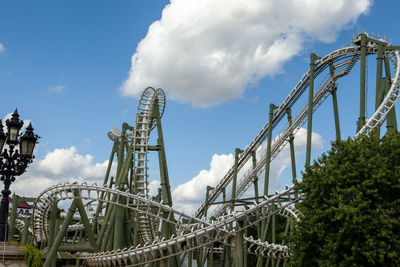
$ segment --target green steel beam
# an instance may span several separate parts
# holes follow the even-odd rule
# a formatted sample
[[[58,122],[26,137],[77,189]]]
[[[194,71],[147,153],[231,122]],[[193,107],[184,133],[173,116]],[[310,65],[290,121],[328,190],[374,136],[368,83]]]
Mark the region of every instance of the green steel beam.
[[[378,45],[377,54],[377,61],[376,80],[376,92],[375,105],[375,109],[376,111],[379,107],[381,103],[382,85],[382,73],[383,65],[384,53],[383,55],[384,50],[384,46],[382,45]],[[380,127],[377,127],[375,131],[374,132],[375,135],[380,136]]]
[[[29,219],[27,216],[24,220],[24,226],[21,242],[23,244],[27,244],[28,240],[29,230]]]
[[[207,186],[206,189],[205,207],[204,208],[204,218],[206,221],[207,217],[207,213],[209,202],[208,204],[209,200],[209,191],[213,190],[214,188],[215,187]]]
[[[295,153],[294,142],[294,137],[293,133],[290,133],[289,140],[290,147],[291,163],[292,175],[292,179],[293,183],[294,183],[297,176],[296,167]],[[291,110],[289,107],[287,110],[288,121],[289,127],[290,128],[292,124],[292,119]]]
[[[93,232],[88,218],[81,199],[79,198],[77,198],[77,202],[76,204],[80,215],[81,221],[84,226],[86,234],[88,237],[90,243],[93,248],[94,251],[98,251],[98,247],[96,243],[95,237]],[[73,193],[78,197],[78,193],[77,192]]]
[[[235,152],[234,166],[233,173],[232,185],[231,198],[231,202],[232,200],[231,207],[231,211],[235,210],[234,209],[236,194],[236,186],[237,182],[238,166],[239,154],[243,152],[244,151],[236,147]]]
[[[103,186],[107,185],[111,169],[118,146],[118,142],[114,142],[113,145],[111,154],[109,160],[105,176],[103,183]],[[98,217],[103,207],[103,202],[101,201],[99,201],[94,217],[92,229],[93,232],[97,232],[97,223]],[[103,199],[104,195],[103,191],[102,193],[101,191],[99,200]]]
[[[77,199],[74,199],[63,222],[59,231],[58,232],[53,244],[48,252],[45,262],[43,266],[45,267],[49,267],[53,265],[53,263],[56,258],[56,253],[61,243],[63,237],[67,229],[67,228],[71,221],[77,207]]]
[[[267,144],[266,158],[265,169],[264,191],[264,195],[268,195],[269,178],[270,170],[271,147],[272,139],[272,124],[274,112],[274,110],[278,107],[273,104],[270,104],[269,111],[269,116]]]
[[[333,107],[334,112],[334,116],[336,135],[336,140],[341,140],[340,126],[339,119],[339,113],[338,108],[337,97],[336,90],[337,92],[337,87],[335,84],[331,91]]]
[[[317,57],[313,52],[310,56],[310,60],[309,81],[309,88],[308,107],[308,111],[307,136],[306,157],[306,166],[309,167],[311,162],[311,156],[312,134],[312,123],[313,107],[314,85],[314,79],[315,61]]]
[[[357,132],[362,128],[365,123],[365,100],[366,78],[366,49],[367,37],[365,34],[361,34],[361,41],[360,45],[361,49],[360,54],[360,114],[359,118],[357,122]]]

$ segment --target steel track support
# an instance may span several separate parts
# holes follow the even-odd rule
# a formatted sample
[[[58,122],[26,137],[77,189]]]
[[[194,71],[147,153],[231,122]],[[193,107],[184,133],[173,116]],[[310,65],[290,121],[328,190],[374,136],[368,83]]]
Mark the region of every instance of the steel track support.
[[[27,216],[24,220],[24,227],[22,236],[21,243],[26,244],[27,244],[28,240],[29,228],[29,221],[30,221],[28,217]]]
[[[277,214],[273,213],[272,218],[271,227],[272,243],[275,244],[276,244],[276,215]],[[276,261],[273,257],[272,262],[272,266],[274,266],[276,265]],[[273,202],[272,206],[272,210],[275,210],[275,205]]]
[[[365,123],[365,105],[366,73],[366,49],[367,37],[365,34],[361,34],[361,41],[360,45],[361,49],[360,54],[360,114],[359,118],[357,122],[357,132],[362,128]]]
[[[48,255],[49,252],[53,245],[56,233],[56,229],[57,213],[57,204],[52,204],[51,207],[50,212],[49,229],[47,246],[46,250]],[[52,259],[52,264],[53,262],[55,266],[55,259]]]
[[[258,191],[258,178],[256,174],[254,177],[253,183],[254,187],[254,191],[257,204],[258,202],[257,198],[259,194]],[[256,168],[257,164],[256,151],[252,151],[251,153],[252,161],[252,166],[253,170]]]
[[[125,226],[125,216],[124,207],[120,206],[116,206],[115,209],[115,215],[114,220],[115,220],[113,232],[113,248],[114,250],[118,249],[122,249],[125,247],[126,239],[125,237],[127,237],[125,230],[124,232]],[[120,199],[121,203],[126,204],[126,198],[122,197]]]
[[[268,196],[269,174],[271,160],[271,155],[272,133],[272,124],[274,112],[274,110],[278,107],[273,104],[270,104],[269,115],[268,129],[267,146],[265,169],[264,191],[264,196]],[[263,220],[261,224],[261,240],[263,243],[266,239],[266,235],[268,227],[269,219],[269,217],[267,220]],[[257,263],[257,267],[261,267],[263,260],[264,259],[260,256],[259,255]]]
[[[247,267],[249,265],[247,264],[248,258],[248,246],[247,242],[242,242],[244,243],[243,254],[244,255],[243,258],[243,267]],[[244,236],[248,237],[248,226],[247,228],[248,223],[248,219],[247,217],[244,221],[245,230],[244,231]]]
[[[125,157],[125,145],[127,141],[126,138],[126,133],[128,126],[126,123],[123,123],[122,128],[119,147],[118,156],[117,175],[119,182],[115,184],[115,188],[124,191],[124,185],[128,183],[127,179],[128,171],[131,162],[126,160],[129,156]],[[125,221],[124,214],[124,208],[120,206],[115,206],[115,216],[111,217],[114,221],[113,238],[113,244],[112,248],[115,250],[119,249],[123,249],[125,247],[125,243],[124,222]]]
[[[110,239],[111,234],[113,231],[115,221],[114,219],[110,219],[108,224],[105,228],[106,230],[103,237],[100,240],[98,237],[97,243],[100,248],[100,251],[105,251],[107,248],[108,244],[111,240]],[[116,217],[115,216],[116,209],[112,208],[110,208],[111,212],[110,213],[110,217],[112,218]],[[105,223],[104,221],[103,224]]]
[[[387,116],[387,125],[386,123],[387,128],[387,132],[397,131],[397,120],[396,116],[395,105],[393,105],[393,107],[389,112]],[[386,76],[384,80],[384,88],[385,94],[386,96],[391,86],[391,73],[389,61],[387,57],[384,58],[385,68],[385,72]]]
[[[243,152],[244,151],[236,147],[235,152],[234,166],[232,183],[231,200],[231,206],[230,210],[232,211],[234,210],[236,194],[236,186],[237,182],[238,166],[239,154]]]
[[[295,153],[294,142],[294,136],[292,132],[289,137],[290,152],[291,158],[292,179],[293,183],[295,182],[297,176],[296,167]],[[288,120],[289,128],[291,128],[292,124],[292,119],[291,108],[288,108],[287,111]]]
[[[384,53],[384,47],[382,44],[378,44],[377,55],[377,63],[376,82],[376,90],[375,107],[375,111],[378,109],[382,101],[381,99],[382,91],[382,76],[383,62],[384,56],[383,51]],[[380,136],[380,128],[379,126],[375,129],[374,133],[375,135]]]
[[[335,126],[336,134],[336,140],[341,140],[340,126],[339,119],[339,115],[337,99],[337,93],[336,95],[337,88],[336,84],[334,84],[331,92],[332,98],[333,107],[334,115]]]
[[[153,106],[152,113],[152,118],[155,119],[158,137],[157,142],[158,148],[158,153],[160,172],[160,184],[162,191],[161,198],[164,205],[172,206],[172,199],[168,171],[166,157],[163,135],[161,120],[161,116],[159,112],[159,108],[158,99],[156,99]],[[162,221],[162,230],[161,237],[169,238],[171,234],[176,234],[176,230],[174,225],[166,222],[167,221]],[[168,264],[168,261],[170,266],[180,266],[180,260],[178,256],[174,256],[169,259],[162,260],[159,264]],[[177,251],[177,247],[172,248],[175,254]],[[168,213],[163,215],[167,218]]]
[[[107,185],[111,169],[114,158],[115,155],[118,147],[118,142],[114,142],[111,154],[109,160],[105,176],[103,183],[103,186]],[[94,215],[93,225],[92,226],[92,231],[96,233],[97,231],[97,220],[100,213],[103,207],[103,202],[101,201],[100,200]],[[100,197],[100,199],[103,199],[105,193],[101,192]]]
[[[265,242],[266,240],[266,239],[271,216],[270,218],[269,216],[267,219],[262,221],[261,234],[262,235],[258,238],[263,242]],[[264,258],[262,256],[258,256],[257,265],[255,266],[260,267],[261,267],[263,263]]]
[[[193,254],[193,250],[189,250],[191,251],[188,251],[188,267],[192,267],[192,262]],[[191,242],[193,241],[188,241]]]
[[[76,209],[77,205],[77,199],[74,199],[70,207],[61,227],[56,236],[54,242],[50,248],[50,251],[47,251],[47,256],[44,264],[43,267],[44,267],[56,266],[52,264],[55,262],[56,258],[56,254],[57,250],[61,243],[63,237],[67,229],[67,228],[71,221]]]
[[[317,57],[313,52],[310,56],[310,60],[309,81],[309,88],[308,109],[308,115],[307,120],[308,118],[307,129],[307,136],[306,157],[306,167],[309,167],[311,162],[311,156],[312,134],[312,123],[313,107],[314,85],[314,77],[315,61]]]
[[[268,133],[266,157],[265,170],[264,190],[264,195],[267,196],[268,194],[269,180],[271,157],[271,153],[272,133],[272,125],[274,113],[274,110],[278,107],[273,104],[270,104],[269,113]]]
[[[256,174],[253,182],[254,186],[255,202],[257,203],[259,202],[258,199],[259,194],[258,189],[258,178]],[[253,169],[255,169],[257,165],[256,151],[252,151],[251,156],[252,154],[252,165]],[[257,236],[260,236],[261,234],[261,222],[259,222],[256,224],[257,228]]]
[[[77,192],[74,192],[74,193],[77,198],[76,197],[77,202],[76,204],[79,212],[82,224],[84,225],[86,234],[90,243],[93,248],[94,251],[98,251],[98,246],[97,246],[94,234],[91,228],[91,226],[85,210],[81,198],[80,200],[79,196]]]
[[[244,233],[242,227],[241,222],[237,222],[236,229],[236,236],[235,253],[235,257],[234,266],[237,267],[243,267],[244,265]]]
[[[229,267],[233,266],[231,264],[231,247],[229,245],[225,245],[225,252],[224,257],[225,255],[224,262],[224,267]],[[231,239],[229,236],[227,239],[227,243],[231,244]]]

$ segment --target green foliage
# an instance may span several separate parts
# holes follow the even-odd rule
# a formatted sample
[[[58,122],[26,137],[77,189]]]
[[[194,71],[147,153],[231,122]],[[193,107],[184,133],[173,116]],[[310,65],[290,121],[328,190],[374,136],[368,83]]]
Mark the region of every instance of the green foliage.
[[[391,133],[382,138],[364,136],[355,140],[340,141],[332,144],[331,150],[320,157],[311,167],[307,168],[303,176],[302,182],[296,185],[296,189],[304,193],[304,199],[297,206],[304,216],[298,224],[291,243],[294,255],[292,263],[297,266],[400,266],[400,133]]]
[[[35,247],[30,245],[26,245],[26,249],[25,247],[24,252],[25,254],[24,259],[28,267],[38,267],[42,266],[42,261],[41,254],[40,250]]]

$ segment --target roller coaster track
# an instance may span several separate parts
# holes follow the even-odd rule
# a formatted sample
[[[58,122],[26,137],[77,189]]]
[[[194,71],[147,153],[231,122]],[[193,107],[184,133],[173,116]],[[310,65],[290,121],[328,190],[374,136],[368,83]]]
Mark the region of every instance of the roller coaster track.
[[[334,65],[336,70],[341,69],[341,71],[330,77],[326,78],[314,95],[313,104],[313,112],[319,107],[328,96],[335,83],[338,78],[345,76],[349,73],[358,59],[360,50],[358,46],[350,46],[341,48],[317,60],[315,67],[315,78],[331,64],[340,63]],[[389,51],[387,55],[393,63],[395,70],[395,75],[389,92],[380,106],[363,127],[356,135],[356,137],[369,132],[383,123],[387,114],[394,105],[399,96],[399,68],[397,62],[399,62],[398,51]],[[271,161],[275,158],[288,142],[290,137],[294,135],[307,120],[308,105],[305,105],[290,127],[286,128],[283,133],[277,136],[272,145]],[[287,112],[304,92],[309,85],[309,72],[307,72],[279,107],[273,118],[272,128],[275,128]],[[257,163],[255,168],[246,172],[240,180],[236,190],[236,196],[239,197],[246,191],[255,177],[258,177],[265,168],[266,154],[262,152],[262,158]],[[239,157],[238,166],[238,171],[246,164],[251,157],[252,152],[257,150],[262,144],[266,138],[269,126],[267,123]],[[216,201],[223,191],[233,179],[234,168],[232,167],[222,179],[212,192],[210,192],[209,203]],[[228,203],[217,208],[211,216],[218,216],[224,213],[230,204]],[[195,215],[199,218],[204,215],[204,211],[205,203],[203,203],[197,211]],[[370,45],[367,48],[367,54],[376,54],[377,51],[376,46]]]
[[[147,88],[142,95],[138,105],[136,116],[135,128],[133,132],[133,150],[134,152],[133,161],[135,168],[134,172],[136,187],[136,193],[148,197],[147,179],[148,177],[147,170],[148,172],[147,159],[147,150],[149,135],[152,125],[152,119],[151,115],[154,102],[158,95],[156,91],[152,88]],[[155,237],[151,220],[144,212],[138,212],[138,223],[140,230],[140,235],[144,242],[152,242]]]
[[[275,214],[299,221],[300,214],[292,205],[302,197],[293,193],[293,186],[289,186],[269,197],[265,196],[262,201],[255,202],[247,208],[240,211],[228,212],[229,203],[218,206],[210,218],[217,218],[209,222],[204,216],[205,203],[198,209],[194,216],[187,215],[167,205],[151,200],[148,195],[147,181],[148,173],[147,158],[149,134],[154,127],[151,114],[156,100],[159,102],[160,114],[164,113],[165,103],[165,96],[161,89],[146,88],[139,102],[134,130],[130,137],[134,145],[134,153],[133,160],[136,191],[132,194],[124,191],[123,187],[112,188],[83,184],[66,184],[53,186],[42,192],[34,204],[32,219],[32,231],[36,241],[47,240],[47,220],[51,205],[60,201],[78,198],[88,201],[100,201],[134,211],[138,219],[139,231],[143,244],[122,249],[95,253],[80,253],[75,256],[85,261],[92,266],[112,265],[117,266],[134,266],[158,261],[179,255],[182,260],[186,252],[204,247],[217,241],[228,246],[233,246],[228,239],[245,229]],[[307,72],[274,113],[271,125],[267,123],[239,157],[237,169],[242,172],[236,191],[236,196],[240,197],[248,188],[253,180],[263,172],[267,159],[262,149],[270,128],[275,129],[288,112],[298,101],[310,85],[310,72]],[[360,46],[354,44],[340,48],[315,61],[314,77],[318,77],[328,66],[335,71],[324,79],[313,95],[313,112],[315,112],[334,89],[339,78],[348,75],[360,57]],[[392,62],[394,73],[390,88],[381,104],[354,137],[368,133],[380,126],[385,120],[389,111],[393,108],[400,95],[400,63],[399,49],[386,49],[385,56]],[[275,158],[306,121],[309,107],[307,104],[302,107],[291,125],[283,129],[273,140],[271,152],[271,161]],[[286,259],[291,256],[287,246],[255,240],[251,237],[244,237],[249,253],[269,258]],[[210,193],[209,203],[215,202],[232,181],[234,172],[233,166]],[[178,233],[167,239],[160,239],[153,229],[163,221],[176,227]],[[246,165],[254,152],[260,153],[255,167],[248,170]],[[367,43],[366,55],[377,54],[377,46],[372,43]]]
[[[35,203],[33,213],[33,226],[35,238],[46,235],[47,227],[47,218],[51,205],[63,200],[70,200],[79,197],[85,200],[98,200],[101,195],[105,196],[104,201],[112,204],[143,213],[150,217],[160,218],[163,213],[169,214],[162,219],[176,225],[181,230],[177,236],[167,240],[155,240],[150,244],[141,245],[125,249],[91,254],[81,254],[77,256],[93,265],[105,263],[137,265],[143,264],[141,257],[150,257],[154,259],[146,258],[146,262],[155,261],[173,256],[171,248],[177,245],[181,247],[180,251],[174,254],[181,254],[216,241],[220,241],[229,236],[233,236],[236,231],[244,229],[273,214],[277,214],[298,220],[299,214],[291,208],[292,204],[298,200],[300,196],[295,196],[289,186],[284,190],[246,210],[225,215],[210,223],[185,214],[170,207],[141,196],[105,187],[99,187],[95,185],[77,184],[65,184],[51,187],[42,192]],[[251,238],[244,239],[249,245],[249,249],[253,246],[257,247],[256,254],[274,258],[286,258],[290,257],[287,246],[272,244]],[[230,230],[232,223],[237,223],[245,220],[251,222],[235,231]],[[190,222],[190,228],[180,223],[182,217]],[[256,216],[257,220],[252,221],[248,218]],[[275,203],[276,208],[272,209],[270,203]],[[175,215],[179,216],[178,220],[173,219]],[[181,244],[186,244],[182,248]],[[193,243],[197,245],[188,245]]]

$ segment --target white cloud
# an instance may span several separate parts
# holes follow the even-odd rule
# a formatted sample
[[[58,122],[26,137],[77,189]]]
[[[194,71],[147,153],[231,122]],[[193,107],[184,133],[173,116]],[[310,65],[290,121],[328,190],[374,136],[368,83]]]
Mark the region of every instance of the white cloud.
[[[199,205],[201,201],[205,199],[206,185],[213,186],[217,185],[220,180],[225,174],[233,164],[234,160],[234,156],[231,154],[224,154],[220,155],[216,154],[212,158],[209,170],[201,170],[198,175],[193,178],[189,181],[183,184],[179,185],[173,190],[172,195],[173,202],[176,207],[183,211],[189,213],[193,213],[193,208]]]
[[[56,85],[58,86],[51,86],[49,89],[51,92],[62,93],[66,87],[67,86],[60,85]]]
[[[3,44],[1,42],[0,44],[0,53],[4,52],[6,50]]]
[[[232,166],[234,162],[234,156],[231,154],[226,155],[226,154],[221,155],[215,154],[212,158],[209,170],[201,170],[199,174],[186,183],[177,186],[172,192],[173,202],[175,207],[192,215],[205,199],[206,185],[215,186]],[[289,145],[286,145],[285,147],[271,163],[269,189],[269,194],[280,187],[280,181],[284,170],[289,167],[291,163],[290,158]],[[297,133],[294,140],[296,157],[300,156],[305,153],[306,144],[307,130],[302,127]],[[312,150],[320,150],[323,146],[322,136],[314,132],[312,134]],[[240,180],[241,174],[245,173],[251,166],[251,161],[249,161],[241,170],[238,175],[238,181]],[[264,143],[257,151],[257,159],[261,158],[261,155],[265,153],[266,143]],[[260,175],[259,184],[259,194],[263,193],[263,188],[264,172]],[[250,189],[245,196],[253,196],[254,192]],[[229,187],[226,192],[229,193]]]
[[[79,154],[76,148],[73,146],[69,148],[54,149],[54,151],[47,153],[44,159],[35,159],[33,163],[30,165],[25,173],[18,177],[11,187],[11,190],[22,196],[36,197],[42,190],[48,187],[59,183],[72,182],[76,181],[81,182],[96,183],[100,186],[102,185],[108,164],[108,160],[101,163],[95,163],[92,155],[83,155]]]
[[[147,35],[138,45],[132,59],[132,65],[128,78],[121,87],[122,94],[129,96],[139,96],[143,89],[149,86],[165,88],[170,98],[185,102],[190,102],[196,106],[211,106],[230,99],[241,97],[246,88],[255,84],[263,77],[281,72],[283,64],[301,51],[304,42],[309,39],[327,42],[334,41],[339,30],[353,22],[362,14],[366,14],[373,0],[289,0],[284,2],[276,0],[233,0],[171,0],[171,3],[164,8],[161,20],[156,21],[149,27]]]

